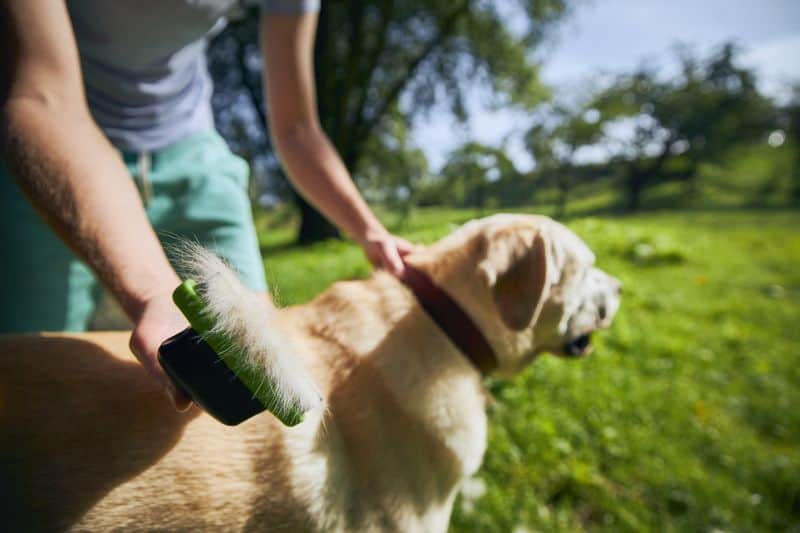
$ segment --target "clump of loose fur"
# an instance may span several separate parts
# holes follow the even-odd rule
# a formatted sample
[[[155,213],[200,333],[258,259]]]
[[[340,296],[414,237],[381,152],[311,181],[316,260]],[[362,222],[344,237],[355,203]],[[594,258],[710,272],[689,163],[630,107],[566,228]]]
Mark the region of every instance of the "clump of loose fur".
[[[181,273],[194,279],[198,285],[198,291],[205,301],[208,313],[215,325],[211,334],[219,333],[232,341],[231,350],[241,350],[244,355],[243,359],[237,362],[270,382],[275,392],[280,408],[287,409],[294,406],[305,412],[321,408],[323,403],[319,393],[298,355],[298,350],[278,325],[276,309],[269,299],[257,294],[243,285],[233,270],[219,257],[199,244],[186,241],[173,248]]]

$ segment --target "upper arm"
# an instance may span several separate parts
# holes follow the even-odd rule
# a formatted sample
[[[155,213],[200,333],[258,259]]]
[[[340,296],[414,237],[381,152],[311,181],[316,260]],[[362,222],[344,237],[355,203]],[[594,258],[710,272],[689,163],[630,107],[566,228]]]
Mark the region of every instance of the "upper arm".
[[[288,14],[266,13],[261,18],[261,47],[265,65],[264,74],[265,95],[268,101],[267,105],[271,131],[278,136],[299,127],[318,127],[313,61],[313,50],[317,19],[317,15],[314,11],[301,14]]]
[[[64,1],[42,0],[0,0],[0,98],[4,106],[16,100],[30,100],[46,106],[85,105],[78,52],[70,21]]]

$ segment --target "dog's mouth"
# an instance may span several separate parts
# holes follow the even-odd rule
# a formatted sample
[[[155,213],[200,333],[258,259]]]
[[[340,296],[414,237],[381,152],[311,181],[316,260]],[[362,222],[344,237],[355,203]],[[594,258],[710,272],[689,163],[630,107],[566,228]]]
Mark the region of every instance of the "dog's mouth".
[[[591,342],[591,333],[586,333],[575,338],[565,343],[563,347],[564,354],[570,357],[579,357],[587,355],[591,353],[593,349]]]

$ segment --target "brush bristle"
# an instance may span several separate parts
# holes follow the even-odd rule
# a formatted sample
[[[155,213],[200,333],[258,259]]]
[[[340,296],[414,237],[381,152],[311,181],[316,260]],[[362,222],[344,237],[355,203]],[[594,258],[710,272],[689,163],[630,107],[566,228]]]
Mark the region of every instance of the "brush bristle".
[[[303,363],[294,344],[280,328],[276,309],[269,299],[256,293],[244,286],[231,268],[219,257],[199,244],[192,242],[182,242],[174,250],[181,273],[190,277],[198,283],[198,289],[206,304],[208,313],[215,325],[211,333],[218,333],[232,341],[231,350],[240,349],[245,359],[237,362],[256,375],[262,376],[271,383],[279,408],[288,409],[295,407],[304,412],[322,408],[322,399]]]

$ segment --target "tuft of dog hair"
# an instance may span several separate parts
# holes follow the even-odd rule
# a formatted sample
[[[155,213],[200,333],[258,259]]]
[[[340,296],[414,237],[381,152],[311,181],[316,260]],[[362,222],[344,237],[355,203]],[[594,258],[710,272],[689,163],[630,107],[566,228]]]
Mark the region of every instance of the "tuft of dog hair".
[[[321,396],[298,354],[298,349],[280,328],[276,308],[268,295],[260,295],[244,286],[233,269],[214,253],[194,241],[182,241],[171,246],[171,254],[175,259],[180,273],[196,281],[198,291],[206,304],[206,312],[215,325],[210,335],[219,334],[230,341],[229,349],[242,353],[241,361],[235,362],[258,376],[265,376],[261,386],[272,386],[278,403],[277,409],[298,408],[304,412],[325,408]],[[226,354],[221,352],[220,357],[224,358]]]

